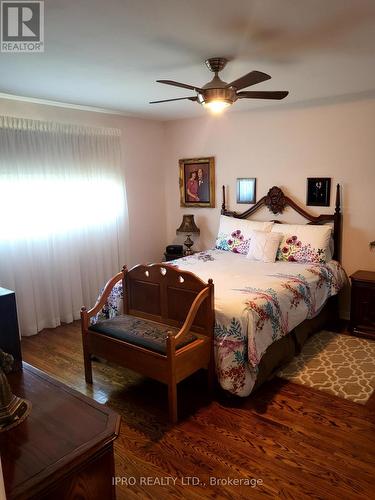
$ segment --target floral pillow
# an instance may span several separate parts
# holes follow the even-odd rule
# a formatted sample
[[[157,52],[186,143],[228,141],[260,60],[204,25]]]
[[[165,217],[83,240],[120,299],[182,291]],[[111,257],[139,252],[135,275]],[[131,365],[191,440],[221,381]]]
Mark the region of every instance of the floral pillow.
[[[244,220],[226,216],[220,216],[220,225],[216,242],[216,248],[221,250],[230,251],[241,254],[247,255],[249,248],[251,237],[254,230],[270,232],[273,225],[273,222],[261,222]]]
[[[282,240],[277,253],[277,260],[281,261],[300,262],[322,263],[326,263],[326,254],[325,249],[321,248],[313,248],[310,243],[304,244],[300,241],[296,235],[293,235]]]
[[[271,232],[279,232],[283,233],[283,237],[280,243],[276,259],[280,261],[284,261],[304,263],[325,263],[330,258],[329,243],[332,230],[330,226],[293,225],[275,224]],[[286,235],[285,230],[291,231]]]
[[[231,251],[235,253],[246,254],[248,253],[250,241],[250,238],[245,239],[245,237],[239,229],[238,229],[233,231],[230,235],[222,233],[218,235],[216,242],[216,248],[222,250]]]

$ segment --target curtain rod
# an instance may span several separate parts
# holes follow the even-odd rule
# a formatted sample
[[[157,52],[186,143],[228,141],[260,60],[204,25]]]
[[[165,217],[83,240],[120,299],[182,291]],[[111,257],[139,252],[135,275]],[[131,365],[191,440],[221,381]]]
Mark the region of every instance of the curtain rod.
[[[26,118],[22,118],[4,115],[0,115],[0,128],[7,129],[26,131],[55,132],[71,134],[99,135],[110,136],[121,136],[121,130],[116,128],[102,127],[97,127],[50,121],[37,120]]]

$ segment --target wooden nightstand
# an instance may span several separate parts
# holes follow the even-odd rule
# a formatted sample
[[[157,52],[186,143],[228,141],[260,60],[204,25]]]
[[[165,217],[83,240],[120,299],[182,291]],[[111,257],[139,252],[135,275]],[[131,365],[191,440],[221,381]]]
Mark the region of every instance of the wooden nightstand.
[[[363,336],[375,339],[375,272],[369,271],[358,271],[351,276],[352,287],[351,294],[351,311],[350,324],[353,334],[360,336]]]

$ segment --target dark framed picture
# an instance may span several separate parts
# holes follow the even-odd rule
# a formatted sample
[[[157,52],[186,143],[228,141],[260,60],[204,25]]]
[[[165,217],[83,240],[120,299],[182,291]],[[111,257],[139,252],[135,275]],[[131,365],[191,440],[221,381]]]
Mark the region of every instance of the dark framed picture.
[[[237,184],[236,188],[237,196],[237,204],[254,204],[256,201],[256,178],[237,178]]]
[[[330,206],[331,178],[321,177],[317,178],[307,178],[307,199],[306,204],[309,206]]]
[[[180,206],[185,207],[215,207],[215,161],[214,157],[203,158],[183,159],[179,160],[180,178]]]

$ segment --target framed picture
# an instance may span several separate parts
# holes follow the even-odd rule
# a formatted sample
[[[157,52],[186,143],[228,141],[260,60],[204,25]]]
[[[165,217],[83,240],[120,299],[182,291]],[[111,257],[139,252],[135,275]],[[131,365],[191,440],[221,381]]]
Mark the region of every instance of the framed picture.
[[[254,204],[256,201],[256,178],[237,178],[237,190],[236,188],[237,196],[237,204]]]
[[[307,199],[306,204],[310,206],[330,206],[331,178],[322,177],[318,178],[307,178]]]
[[[185,207],[215,207],[215,160],[213,156],[205,158],[183,159],[179,160],[180,178],[180,206]]]

